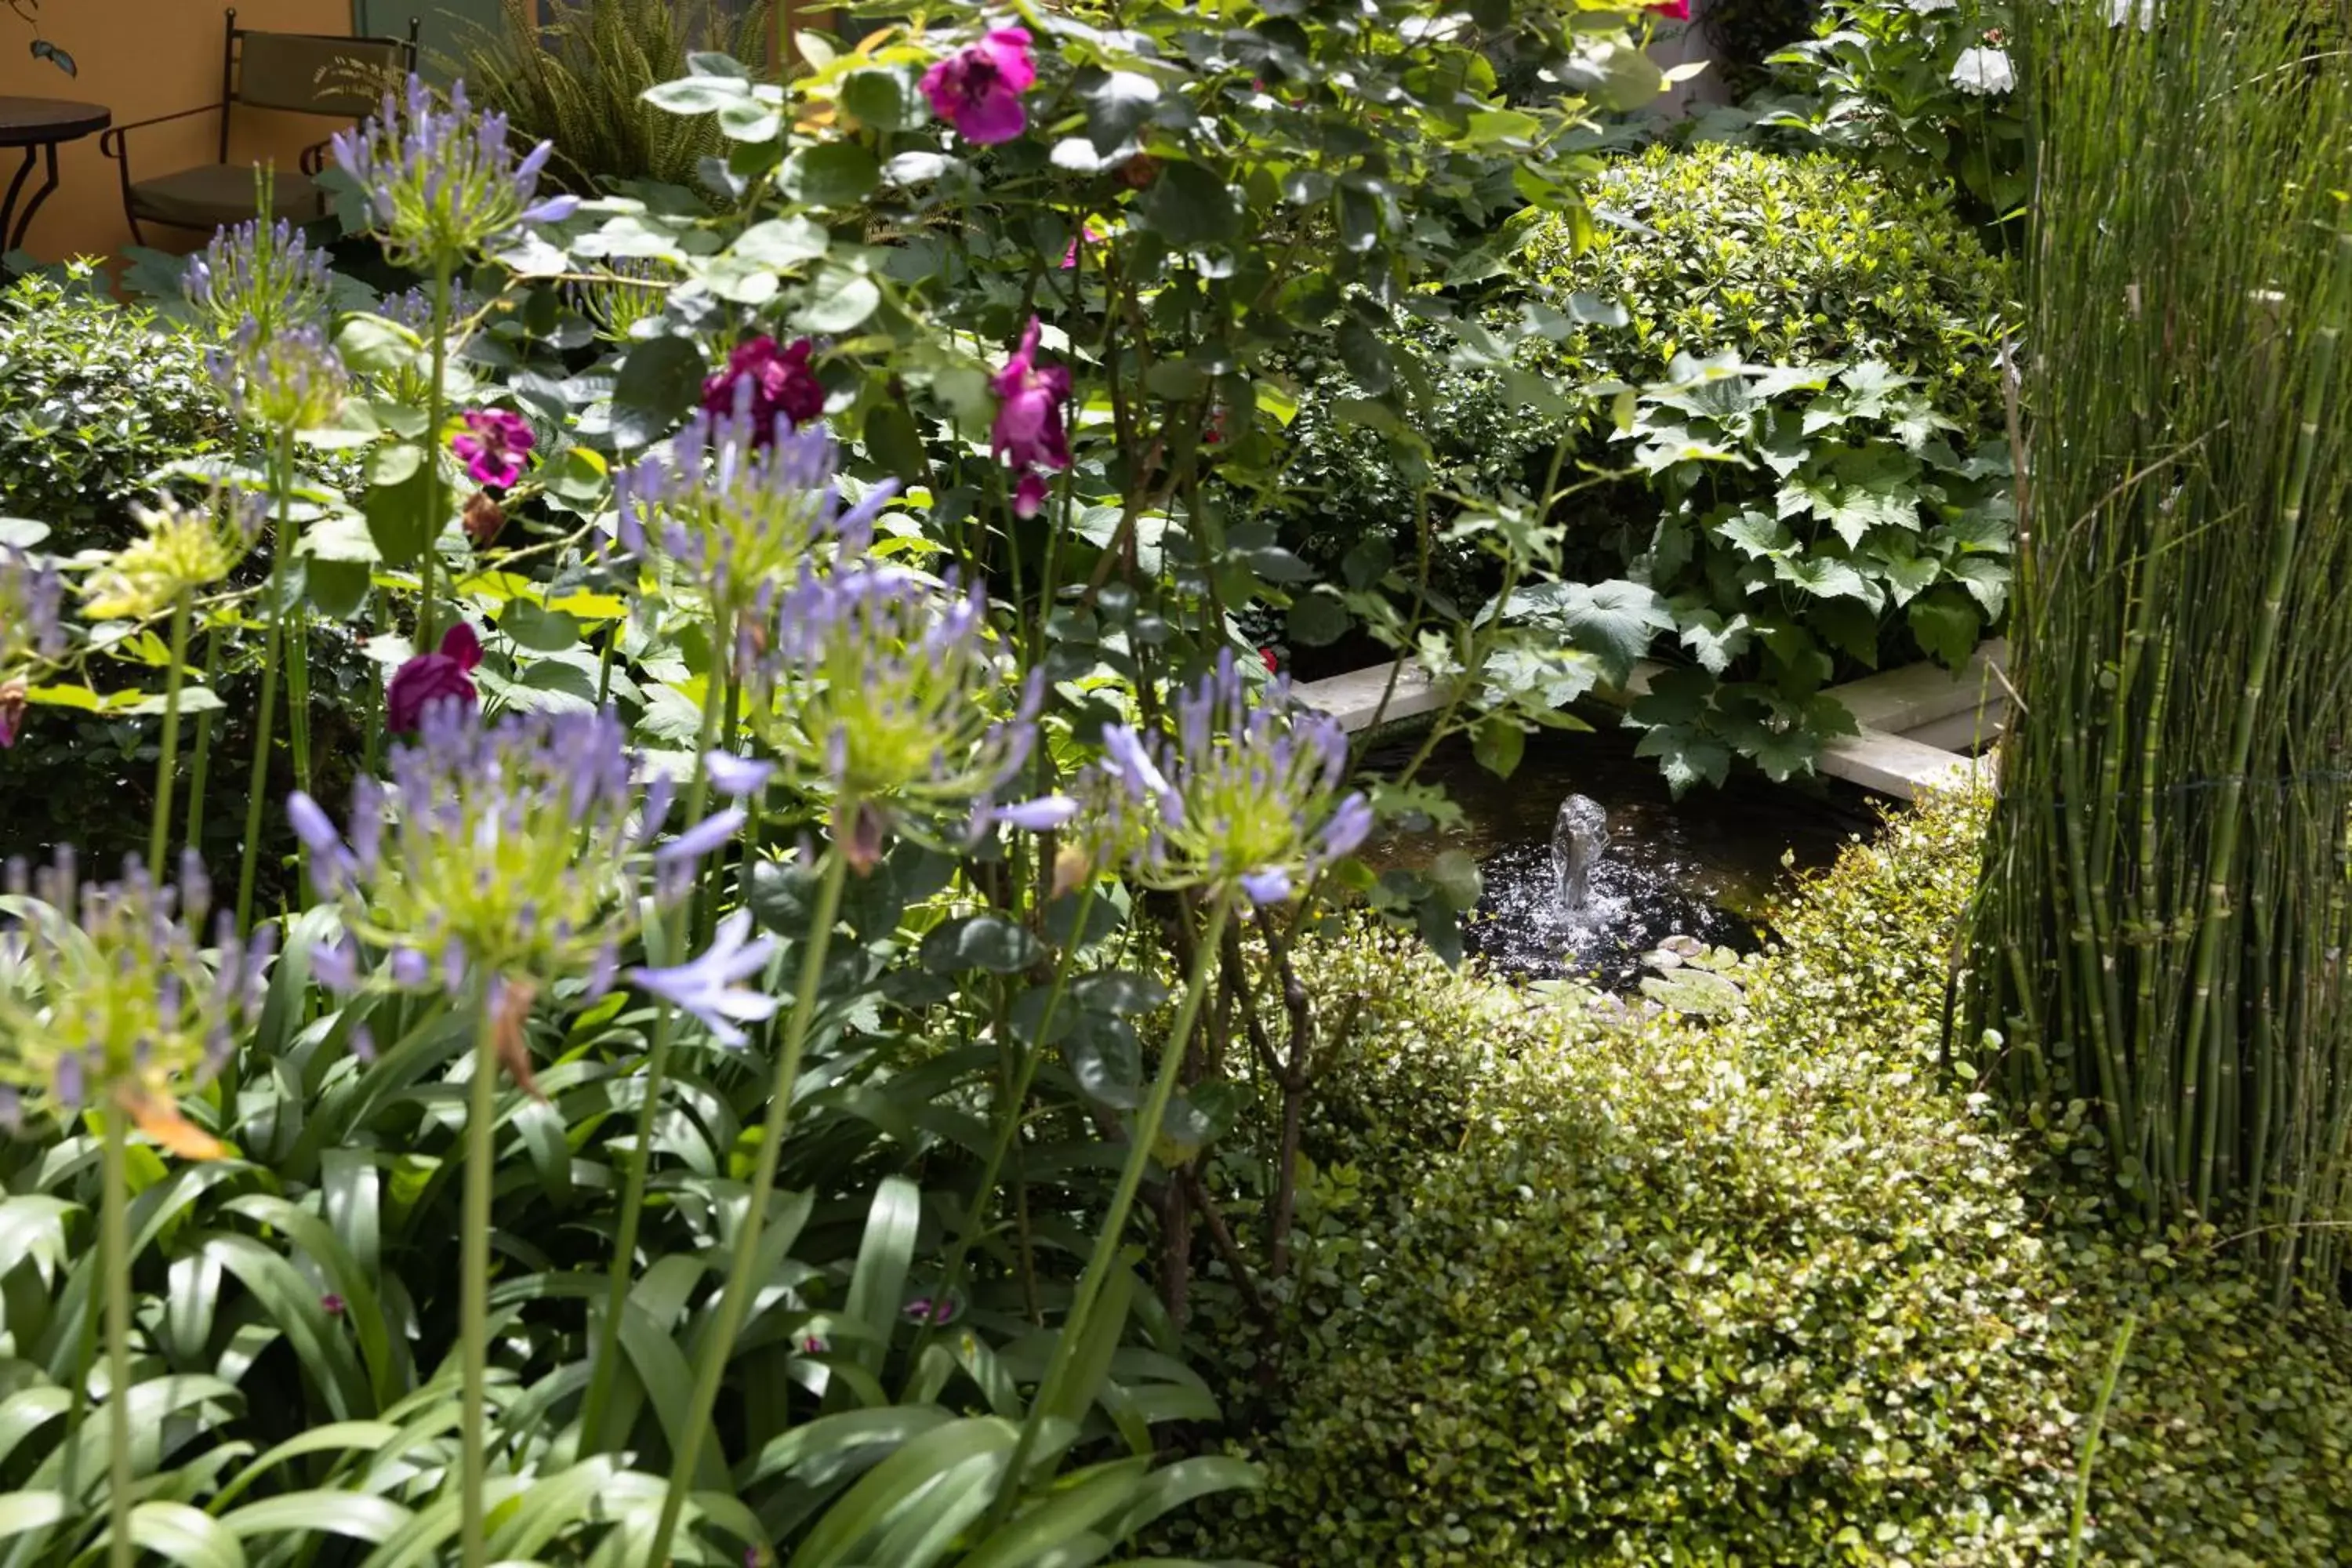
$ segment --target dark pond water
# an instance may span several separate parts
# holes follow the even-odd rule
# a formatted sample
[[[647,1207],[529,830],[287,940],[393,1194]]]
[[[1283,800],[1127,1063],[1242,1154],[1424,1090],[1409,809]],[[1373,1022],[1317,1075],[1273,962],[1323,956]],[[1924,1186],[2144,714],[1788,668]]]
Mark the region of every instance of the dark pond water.
[[[1865,792],[1832,780],[1777,786],[1759,776],[1737,774],[1723,790],[1696,789],[1675,802],[1652,760],[1633,755],[1637,733],[1614,729],[1531,736],[1523,762],[1507,781],[1479,767],[1465,744],[1442,746],[1421,775],[1445,787],[1465,814],[1456,828],[1391,834],[1367,850],[1376,866],[1424,866],[1446,849],[1459,849],[1480,862],[1486,890],[1468,927],[1468,945],[1496,970],[1523,978],[1588,977],[1617,989],[1639,978],[1642,955],[1673,934],[1741,949],[1755,946],[1768,911],[1795,871],[1826,867],[1854,837],[1874,832],[1877,819]],[[1549,844],[1559,804],[1569,794],[1587,795],[1609,814],[1610,845],[1591,873],[1590,897],[1579,910],[1560,907]],[[1417,743],[1409,740],[1376,747],[1366,760],[1374,770],[1401,767]]]

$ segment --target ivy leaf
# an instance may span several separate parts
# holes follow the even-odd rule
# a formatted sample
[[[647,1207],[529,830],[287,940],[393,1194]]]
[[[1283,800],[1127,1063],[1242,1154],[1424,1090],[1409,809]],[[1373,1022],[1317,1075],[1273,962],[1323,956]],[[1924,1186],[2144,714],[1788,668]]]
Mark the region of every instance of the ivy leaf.
[[[1635,754],[1658,760],[1672,795],[1678,797],[1699,782],[1720,787],[1727,779],[1732,753],[1722,742],[1696,730],[1680,726],[1650,729],[1638,744]]]
[[[1473,742],[1473,755],[1479,764],[1498,778],[1507,780],[1518,766],[1525,752],[1526,733],[1517,724],[1502,715],[1490,714],[1480,721],[1475,730]]]
[[[1868,582],[1848,563],[1827,556],[1787,557],[1774,562],[1775,578],[1823,598],[1850,597],[1874,604],[1877,597]]]
[[[1633,665],[1646,653],[1656,633],[1676,629],[1673,616],[1654,590],[1644,584],[1623,580],[1612,580],[1591,584],[1545,583],[1514,592],[1504,613],[1559,627],[1574,646],[1598,656],[1609,680],[1621,684],[1631,676]]]
[[[1949,574],[1960,582],[1982,610],[1988,621],[1998,620],[2004,612],[2012,573],[2006,562],[1979,555],[1965,556],[1949,563]]]
[[[1713,530],[1722,540],[1753,560],[1779,560],[1796,547],[1795,536],[1781,522],[1757,510],[1746,510],[1727,520]]]
[[[1965,595],[1941,589],[1912,601],[1906,614],[1912,634],[1922,649],[1948,668],[1959,669],[1974,651],[1983,622],[1975,605]]]
[[[1748,616],[1738,613],[1727,620],[1713,610],[1700,608],[1684,618],[1679,639],[1703,669],[1720,678],[1749,645],[1753,637]]]

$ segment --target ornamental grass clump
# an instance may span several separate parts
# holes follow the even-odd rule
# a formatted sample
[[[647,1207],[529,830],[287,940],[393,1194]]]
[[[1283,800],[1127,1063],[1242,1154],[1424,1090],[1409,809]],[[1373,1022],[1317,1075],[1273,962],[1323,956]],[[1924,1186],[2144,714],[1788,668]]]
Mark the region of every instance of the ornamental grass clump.
[[[2199,1219],[2221,1226],[2269,1262],[2282,1304],[2300,1282],[2336,1294],[2352,1178],[2352,1003],[2343,956],[2352,946],[2344,860],[2352,805],[2352,357],[2341,342],[2352,320],[2352,58],[2310,48],[2290,7],[2169,0],[2141,26],[2111,26],[2106,6],[2021,7],[2019,59],[2041,163],[2028,265],[2012,680],[2021,700],[2002,746],[2003,793],[1986,850],[1986,891],[1965,986],[1969,1044],[1986,1039],[1979,1062],[2021,1107],[2081,1100],[2097,1109],[2111,1173],[2151,1233]]]

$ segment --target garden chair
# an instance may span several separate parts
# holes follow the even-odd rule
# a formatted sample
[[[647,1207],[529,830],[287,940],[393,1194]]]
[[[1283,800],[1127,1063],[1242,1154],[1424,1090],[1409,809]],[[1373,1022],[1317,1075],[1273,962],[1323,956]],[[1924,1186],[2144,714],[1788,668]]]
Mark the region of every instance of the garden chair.
[[[231,116],[236,110],[280,110],[359,119],[373,110],[386,87],[404,79],[415,64],[419,21],[411,17],[406,39],[262,31],[238,27],[235,7],[226,10],[220,102],[115,126],[101,138],[101,151],[119,166],[127,218],[135,242],[144,245],[141,221],[205,232],[256,216],[256,189],[252,165],[230,163]],[[218,162],[139,180],[132,175],[127,132],[207,114],[219,115]],[[304,148],[298,174],[275,173],[271,216],[303,224],[326,215],[325,193],[314,178],[325,166],[326,141]]]

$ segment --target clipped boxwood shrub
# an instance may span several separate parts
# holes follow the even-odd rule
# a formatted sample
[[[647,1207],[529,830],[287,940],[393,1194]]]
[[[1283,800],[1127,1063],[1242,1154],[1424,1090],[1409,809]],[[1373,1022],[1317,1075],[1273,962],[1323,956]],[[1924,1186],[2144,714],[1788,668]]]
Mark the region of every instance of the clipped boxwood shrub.
[[[235,429],[219,392],[205,366],[203,342],[142,306],[121,304],[88,285],[86,273],[65,280],[30,273],[0,290],[0,513],[49,523],[56,531],[47,548],[58,553],[118,544],[130,536],[127,504],[146,489],[152,471],[169,462],[219,453],[235,442]]]
[[[1314,1166],[1278,1379],[1249,1366],[1259,1428],[1237,1447],[1267,1468],[1264,1490],[1192,1521],[1169,1550],[1305,1568],[1331,1564],[2001,1564],[2063,1562],[2082,1427],[2125,1310],[2141,1323],[2105,1431],[2083,1561],[2158,1564],[2333,1564],[2352,1559],[2352,1338],[2340,1308],[2303,1306],[2283,1326],[2206,1238],[2132,1237],[2060,1173],[2084,1136],[2080,1108],[2060,1108],[2022,1133],[1934,1069],[1954,930],[1974,879],[1980,806],[1949,800],[1902,816],[1799,899],[1772,949],[1740,972],[1745,1009],[1706,1025],[1664,1016],[1627,1025],[1500,988],[1383,944],[1345,944],[1310,984],[1366,999],[1305,1148]]]
[[[1623,304],[1632,318],[1626,327],[1580,327],[1564,337],[1555,363],[1566,374],[1608,372],[1633,381],[1653,378],[1677,353],[1701,356],[1733,350],[1749,363],[1792,365],[1880,361],[1927,382],[1942,413],[1972,430],[1998,428],[2001,397],[1994,345],[2010,300],[2010,274],[1940,195],[1897,186],[1850,161],[1824,153],[1793,156],[1731,143],[1706,143],[1683,150],[1660,145],[1611,164],[1590,193],[1591,206],[1605,216],[1593,245],[1577,254],[1567,225],[1555,219],[1536,226],[1519,258],[1527,279],[1544,292],[1590,294]]]

